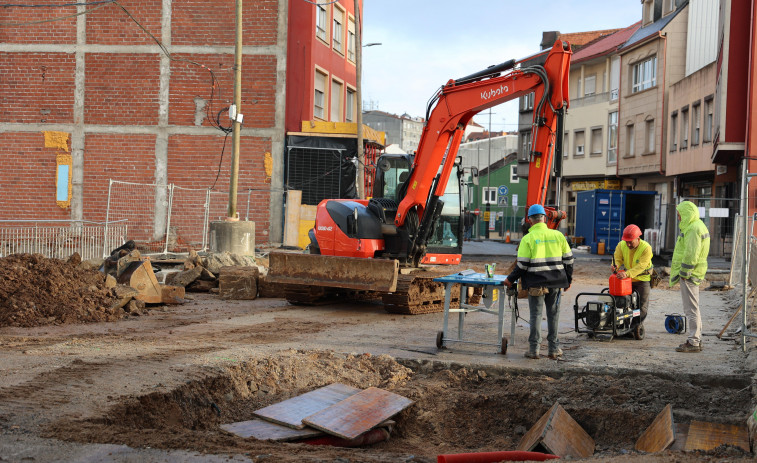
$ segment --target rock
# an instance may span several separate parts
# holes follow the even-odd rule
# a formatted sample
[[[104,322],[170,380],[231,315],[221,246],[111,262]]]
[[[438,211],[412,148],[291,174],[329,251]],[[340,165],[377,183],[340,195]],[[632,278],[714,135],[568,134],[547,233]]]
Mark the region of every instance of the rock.
[[[80,254],[78,252],[74,252],[69,258],[66,262],[71,265],[76,266],[80,265],[82,261]]]
[[[267,276],[263,276],[258,278],[258,296],[262,298],[277,298],[284,297],[283,287],[284,286],[280,284],[270,283],[267,280]]]
[[[257,266],[225,266],[220,268],[218,282],[219,280],[219,294],[223,299],[240,300],[251,300],[257,298],[258,286],[257,288],[258,271]]]
[[[193,267],[193,268],[186,270],[180,272],[170,273],[166,275],[166,284],[169,285],[186,287],[187,286],[199,278],[202,273],[203,267]]]
[[[226,252],[224,253],[216,253],[208,254],[204,260],[201,260],[201,264],[211,272],[211,273],[218,274],[221,267],[228,266],[256,266],[255,260],[249,257],[237,255]]]
[[[218,280],[206,280],[198,279],[193,282],[186,287],[186,290],[192,292],[208,292],[212,289],[217,288],[218,284]]]
[[[112,276],[110,275],[106,275],[105,284],[106,289],[111,289],[116,287],[117,283],[116,279]]]
[[[132,315],[141,315],[145,308],[145,302],[135,299],[131,299],[128,303],[124,308],[124,311]]]
[[[78,268],[82,270],[98,270],[102,265],[104,261],[103,259],[88,259],[90,260],[82,261],[78,264]]]

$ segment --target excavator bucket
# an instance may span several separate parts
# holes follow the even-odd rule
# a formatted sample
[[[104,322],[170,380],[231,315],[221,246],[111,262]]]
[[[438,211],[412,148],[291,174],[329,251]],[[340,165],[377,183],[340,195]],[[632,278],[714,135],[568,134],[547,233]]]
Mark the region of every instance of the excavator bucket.
[[[116,279],[119,284],[124,284],[135,289],[140,292],[135,298],[144,302],[156,304],[162,303],[167,304],[177,304],[185,296],[183,287],[168,286],[160,285],[153,271],[150,261],[145,260],[139,261],[132,261],[125,264]]]
[[[277,252],[271,252],[269,256],[269,272],[266,280],[273,283],[318,286],[389,292],[396,291],[399,265],[397,260],[329,256],[317,254],[308,254]]]

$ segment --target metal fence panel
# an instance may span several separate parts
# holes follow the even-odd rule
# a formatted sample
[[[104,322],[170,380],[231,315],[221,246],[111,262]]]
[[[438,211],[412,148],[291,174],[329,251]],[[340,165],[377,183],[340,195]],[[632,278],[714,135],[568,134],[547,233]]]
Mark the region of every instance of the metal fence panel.
[[[38,253],[50,258],[67,259],[75,252],[79,254],[83,260],[102,258],[104,254],[103,250],[116,248],[126,240],[129,226],[125,223],[112,223],[108,224],[78,221],[11,221],[5,220],[0,222],[0,257],[21,253]]]
[[[171,191],[171,185],[147,184],[142,184],[110,180],[106,217],[106,222],[126,221],[129,227],[130,239],[137,241],[142,249],[154,252],[164,252],[166,248],[166,229],[169,216],[169,206]]]

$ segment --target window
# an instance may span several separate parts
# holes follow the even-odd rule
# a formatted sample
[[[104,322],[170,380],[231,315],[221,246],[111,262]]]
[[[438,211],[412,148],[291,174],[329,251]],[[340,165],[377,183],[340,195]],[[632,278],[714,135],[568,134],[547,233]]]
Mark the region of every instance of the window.
[[[356,35],[355,20],[351,17],[348,24],[348,51],[347,56],[349,60],[355,62],[356,60]]]
[[[527,157],[530,154],[532,146],[531,135],[531,131],[526,131],[528,132],[523,132],[521,133],[522,141],[522,151],[523,155]]]
[[[591,145],[590,147],[592,156],[597,156],[602,154],[603,150],[603,136],[601,127],[591,128]]]
[[[670,129],[670,151],[677,151],[678,137],[677,135],[678,115],[677,110],[671,114]]]
[[[320,39],[327,43],[327,30],[328,18],[327,5],[318,4],[316,8],[317,8],[316,19],[316,36]]]
[[[525,111],[533,109],[534,96],[533,92],[521,97],[521,111]]]
[[[608,163],[613,164],[617,162],[617,139],[618,117],[618,111],[613,112],[609,113],[608,128]]]
[[[672,12],[675,8],[675,0],[665,0],[665,6],[664,11],[666,14]]]
[[[337,7],[333,8],[333,18],[332,41],[332,45],[334,50],[341,54],[345,53],[344,52],[343,44],[344,34],[343,28],[344,18],[344,11]]]
[[[617,100],[619,96],[620,74],[620,57],[614,56],[611,61],[610,76],[610,97],[611,101]]]
[[[650,154],[655,152],[655,123],[654,119],[646,120],[645,127],[645,143],[644,154]]]
[[[711,142],[713,133],[713,102],[712,97],[705,100],[705,114],[704,137],[704,142]]]
[[[497,187],[482,187],[482,204],[497,204]]]
[[[699,102],[696,102],[692,107],[692,118],[691,123],[692,127],[691,142],[692,146],[699,145],[700,141],[700,135],[701,113],[701,106]]]
[[[640,62],[633,65],[632,93],[636,93],[652,87],[656,85],[656,69],[657,61],[656,56]]]
[[[348,88],[346,93],[345,116],[345,122],[355,122],[356,104],[356,93],[354,89]]]
[[[630,124],[626,126],[626,144],[625,157],[633,157],[635,154],[635,129],[634,124]]]
[[[593,76],[585,77],[584,82],[584,94],[585,96],[594,95],[596,92],[596,77],[594,74]]]
[[[644,25],[645,25],[654,21],[654,0],[643,0],[644,5],[643,8],[643,21]]]
[[[510,183],[519,183],[519,178],[517,174],[517,164],[512,164],[510,167]]]
[[[563,158],[568,158],[569,148],[569,132],[566,131],[564,134],[562,150],[563,154]]]
[[[319,71],[316,70],[314,86],[314,118],[325,119],[326,93],[326,89],[327,75]]]
[[[575,148],[574,156],[583,156],[585,152],[585,134],[584,130],[577,130],[574,132]]]
[[[342,120],[343,87],[342,83],[332,79],[331,90],[331,116],[330,120],[336,122],[341,122]]]
[[[688,146],[689,130],[689,112],[688,107],[681,109],[681,137],[680,148],[685,150]]]

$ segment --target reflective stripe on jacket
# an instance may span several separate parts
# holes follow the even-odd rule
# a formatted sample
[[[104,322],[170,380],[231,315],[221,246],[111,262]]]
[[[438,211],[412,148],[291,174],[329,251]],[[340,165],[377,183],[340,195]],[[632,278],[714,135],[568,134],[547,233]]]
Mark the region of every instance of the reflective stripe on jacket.
[[[520,279],[522,287],[526,289],[533,287],[560,288],[568,288],[572,282],[573,264],[574,259],[570,248],[564,236],[560,231],[549,229],[545,223],[535,223],[520,242],[518,249],[517,263],[516,267],[508,277],[509,281],[513,282]]]
[[[625,241],[620,241],[616,248],[615,254],[616,266],[620,267],[622,264],[626,269],[626,274],[635,281],[651,281],[651,272],[653,267],[652,260],[653,255],[651,245],[644,240],[640,240],[637,248],[633,250],[629,249]],[[633,257],[629,256],[633,253]]]
[[[678,282],[680,278],[687,279],[698,285],[704,280],[708,266],[707,262],[710,246],[710,237],[708,229],[699,217],[699,210],[695,204],[689,201],[683,201],[676,208],[681,217],[680,226],[680,232],[674,250],[671,267],[671,273],[669,283],[671,287]]]

